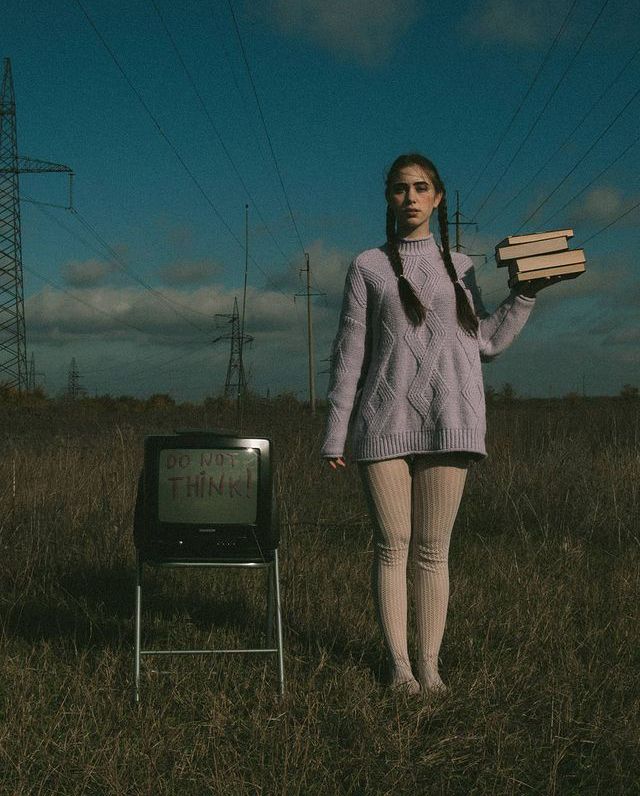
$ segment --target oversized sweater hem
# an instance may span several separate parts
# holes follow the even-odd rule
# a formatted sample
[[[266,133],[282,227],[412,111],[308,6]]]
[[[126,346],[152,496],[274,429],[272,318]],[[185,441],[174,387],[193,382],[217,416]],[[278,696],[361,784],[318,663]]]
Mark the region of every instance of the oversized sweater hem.
[[[393,434],[364,437],[355,444],[353,450],[353,455],[356,461],[375,461],[415,454],[422,454],[452,452],[467,452],[482,458],[487,456],[484,440],[484,432],[463,428],[441,428],[441,429],[418,431],[406,431]]]

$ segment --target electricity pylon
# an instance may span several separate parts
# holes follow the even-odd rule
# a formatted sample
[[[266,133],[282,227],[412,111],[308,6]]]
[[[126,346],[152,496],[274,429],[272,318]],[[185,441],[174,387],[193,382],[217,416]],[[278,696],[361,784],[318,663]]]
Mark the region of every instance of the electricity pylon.
[[[241,346],[245,343],[253,342],[253,337],[242,333],[240,327],[240,318],[237,297],[235,297],[232,315],[220,314],[215,315],[227,319],[231,325],[231,333],[217,337],[211,342],[215,343],[221,340],[230,340],[230,354],[224,388],[224,397],[228,399],[235,397],[239,401],[246,389],[246,382],[243,361],[241,354]]]
[[[35,356],[33,352],[31,352],[29,363],[27,378],[27,392],[34,392],[37,388],[36,376],[44,375],[36,371]]]
[[[5,57],[0,104],[0,382],[21,392],[27,388],[28,378],[24,308],[19,191],[19,174],[24,173],[64,172],[69,174],[71,186],[72,170],[67,166],[18,155],[16,117],[16,107],[10,59]]]
[[[79,372],[75,358],[72,358],[68,373],[67,396],[69,399],[74,400],[78,398],[86,392],[85,388],[80,385]]]

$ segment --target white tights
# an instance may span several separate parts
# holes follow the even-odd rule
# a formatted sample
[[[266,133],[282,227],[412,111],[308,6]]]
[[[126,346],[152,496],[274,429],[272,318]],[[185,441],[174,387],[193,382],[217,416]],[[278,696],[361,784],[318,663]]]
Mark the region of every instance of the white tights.
[[[390,663],[392,685],[415,684],[407,649],[407,565],[410,552],[414,573],[414,589],[417,615],[418,679],[424,691],[444,688],[438,672],[438,656],[445,627],[449,593],[448,552],[451,533],[459,506],[467,473],[468,455],[451,453],[426,455],[360,463],[360,471],[374,524],[374,557],[372,573],[373,596]]]

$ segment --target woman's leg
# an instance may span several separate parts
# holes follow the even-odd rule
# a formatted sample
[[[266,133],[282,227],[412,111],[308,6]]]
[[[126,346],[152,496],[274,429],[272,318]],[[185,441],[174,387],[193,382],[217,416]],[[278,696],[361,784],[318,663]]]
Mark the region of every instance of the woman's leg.
[[[411,477],[408,462],[404,459],[398,458],[376,462],[360,463],[360,470],[374,526],[374,557],[372,571],[372,587],[375,606],[390,664],[391,685],[402,685],[411,692],[417,691],[418,687],[412,672],[407,649],[407,598],[406,575],[409,545],[411,536]]]
[[[417,457],[413,466],[413,523],[412,560],[414,567],[414,579],[418,637],[418,677],[424,690],[444,690],[444,686],[438,672],[438,657],[446,622],[449,593],[448,555],[451,533],[461,499],[467,473],[468,457],[457,454],[438,455]]]

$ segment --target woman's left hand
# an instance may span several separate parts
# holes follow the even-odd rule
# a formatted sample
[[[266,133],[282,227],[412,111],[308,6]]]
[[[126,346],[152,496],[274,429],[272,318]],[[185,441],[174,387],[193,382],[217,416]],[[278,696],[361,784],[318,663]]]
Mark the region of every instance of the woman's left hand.
[[[539,291],[562,280],[562,276],[557,276],[553,277],[547,277],[529,280],[520,284],[516,289],[516,292],[520,295],[527,298],[534,298]]]

